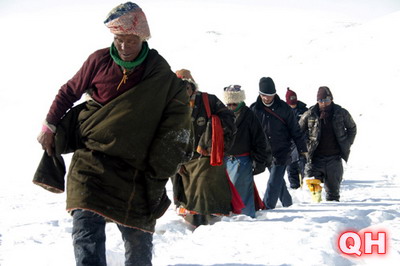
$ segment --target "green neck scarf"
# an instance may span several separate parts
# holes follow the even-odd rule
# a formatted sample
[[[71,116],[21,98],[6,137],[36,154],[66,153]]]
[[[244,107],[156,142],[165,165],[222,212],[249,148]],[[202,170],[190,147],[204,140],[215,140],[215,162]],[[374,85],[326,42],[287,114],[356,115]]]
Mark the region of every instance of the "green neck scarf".
[[[117,64],[125,69],[130,70],[141,64],[146,58],[148,54],[149,50],[148,44],[147,42],[143,42],[142,48],[139,54],[135,60],[127,62],[128,61],[123,61],[118,54],[118,52],[113,42],[111,46],[110,49],[110,54],[116,64]]]
[[[240,102],[242,103],[239,103],[237,107],[236,107],[234,111],[233,109],[233,112],[237,112],[238,111],[244,106],[244,102]]]

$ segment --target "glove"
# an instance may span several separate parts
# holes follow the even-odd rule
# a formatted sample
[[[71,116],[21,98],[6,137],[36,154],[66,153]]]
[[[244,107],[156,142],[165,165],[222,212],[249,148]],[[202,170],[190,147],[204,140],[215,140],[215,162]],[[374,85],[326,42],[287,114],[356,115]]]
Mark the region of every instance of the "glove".
[[[54,154],[54,148],[55,128],[53,125],[54,129],[54,132],[53,130],[50,125],[51,124],[43,124],[42,129],[37,138],[38,142],[42,145],[42,149],[45,150],[48,155],[51,156]]]
[[[185,166],[183,165],[181,165],[178,171],[178,172],[181,176],[184,175],[182,176],[187,176],[189,175],[188,171],[187,171]]]
[[[264,164],[256,162],[257,161],[253,161],[253,175],[257,175],[265,171],[266,167]]]
[[[198,153],[204,156],[210,156],[212,144],[212,135],[211,122],[209,121],[208,120],[205,132],[204,131],[200,138],[196,150]]]
[[[308,157],[308,152],[304,152],[300,153],[300,161],[303,157],[306,161]]]
[[[166,211],[170,205],[171,201],[167,195],[165,186],[168,180],[169,179],[163,180],[153,179],[149,177],[145,177],[146,191],[146,195],[151,219],[157,219],[161,217]]]

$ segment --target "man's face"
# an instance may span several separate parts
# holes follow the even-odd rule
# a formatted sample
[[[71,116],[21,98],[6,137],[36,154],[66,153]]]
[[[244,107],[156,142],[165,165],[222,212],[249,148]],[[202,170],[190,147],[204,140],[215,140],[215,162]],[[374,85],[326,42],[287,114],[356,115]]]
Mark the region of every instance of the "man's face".
[[[189,82],[188,81],[186,85],[187,87],[187,93],[190,98],[196,91],[196,86],[193,84]]]
[[[274,99],[275,95],[266,95],[260,94],[261,99],[263,103],[267,105],[272,103]]]
[[[124,35],[122,34],[115,34],[114,37],[114,44],[118,52],[118,54],[122,60],[127,62],[134,61],[140,52],[142,47],[142,41],[139,36],[131,34]]]
[[[238,103],[228,103],[227,105],[228,109],[232,110],[233,111],[238,107]]]

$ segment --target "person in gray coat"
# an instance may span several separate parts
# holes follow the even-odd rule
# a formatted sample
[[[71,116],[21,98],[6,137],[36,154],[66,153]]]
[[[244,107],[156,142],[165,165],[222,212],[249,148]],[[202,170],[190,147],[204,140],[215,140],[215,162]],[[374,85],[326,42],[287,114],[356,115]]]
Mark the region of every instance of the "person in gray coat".
[[[323,86],[318,89],[317,98],[317,103],[304,113],[299,122],[301,130],[307,135],[308,157],[305,169],[305,176],[319,179],[323,182],[327,201],[339,201],[340,197],[340,186],[343,175],[343,170],[342,159],[347,162],[350,152],[350,148],[355,139],[357,131],[356,125],[349,112],[337,104],[333,103],[333,95],[328,87]]]

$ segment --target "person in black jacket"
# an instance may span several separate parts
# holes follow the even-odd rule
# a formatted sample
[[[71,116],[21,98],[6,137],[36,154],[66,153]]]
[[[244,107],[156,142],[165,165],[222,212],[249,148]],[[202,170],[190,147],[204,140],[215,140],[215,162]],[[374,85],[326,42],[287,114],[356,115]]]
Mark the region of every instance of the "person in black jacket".
[[[333,103],[333,95],[328,87],[323,86],[318,89],[317,98],[317,104],[311,107],[308,111],[304,113],[299,122],[301,130],[306,134],[309,154],[305,170],[306,177],[314,177],[324,182],[324,186],[327,201],[339,201],[340,197],[340,186],[343,174],[343,170],[342,159],[347,162],[350,152],[350,148],[354,141],[357,131],[356,125],[348,111],[337,104]]]
[[[284,101],[280,99],[276,92],[274,81],[269,77],[262,77],[259,83],[259,95],[255,103],[250,106],[260,121],[268,140],[272,148],[273,162],[269,168],[270,176],[268,182],[266,191],[263,200],[267,209],[274,209],[279,199],[284,207],[292,206],[292,199],[287,189],[284,177],[286,167],[290,161],[291,144],[293,139],[299,153],[304,155],[307,151],[306,143],[297,121],[289,105]]]
[[[266,138],[260,123],[254,114],[245,103],[245,94],[240,85],[231,85],[224,88],[224,101],[228,108],[234,112],[236,119],[236,123],[237,131],[234,143],[231,148],[227,151],[225,160],[228,174],[232,182],[240,195],[245,206],[241,213],[255,218],[255,213],[258,208],[255,203],[255,197],[254,192],[256,189],[253,176],[264,172],[266,167],[269,167],[272,161],[272,154],[270,145]]]
[[[304,169],[306,161],[305,156],[300,156],[297,150],[297,148],[294,142],[292,142],[291,151],[291,163],[287,167],[288,180],[292,189],[298,189],[301,185],[302,181],[304,177]],[[307,105],[303,102],[298,100],[296,92],[287,88],[286,97],[286,103],[291,107],[297,121],[299,121],[302,114],[308,110]]]

